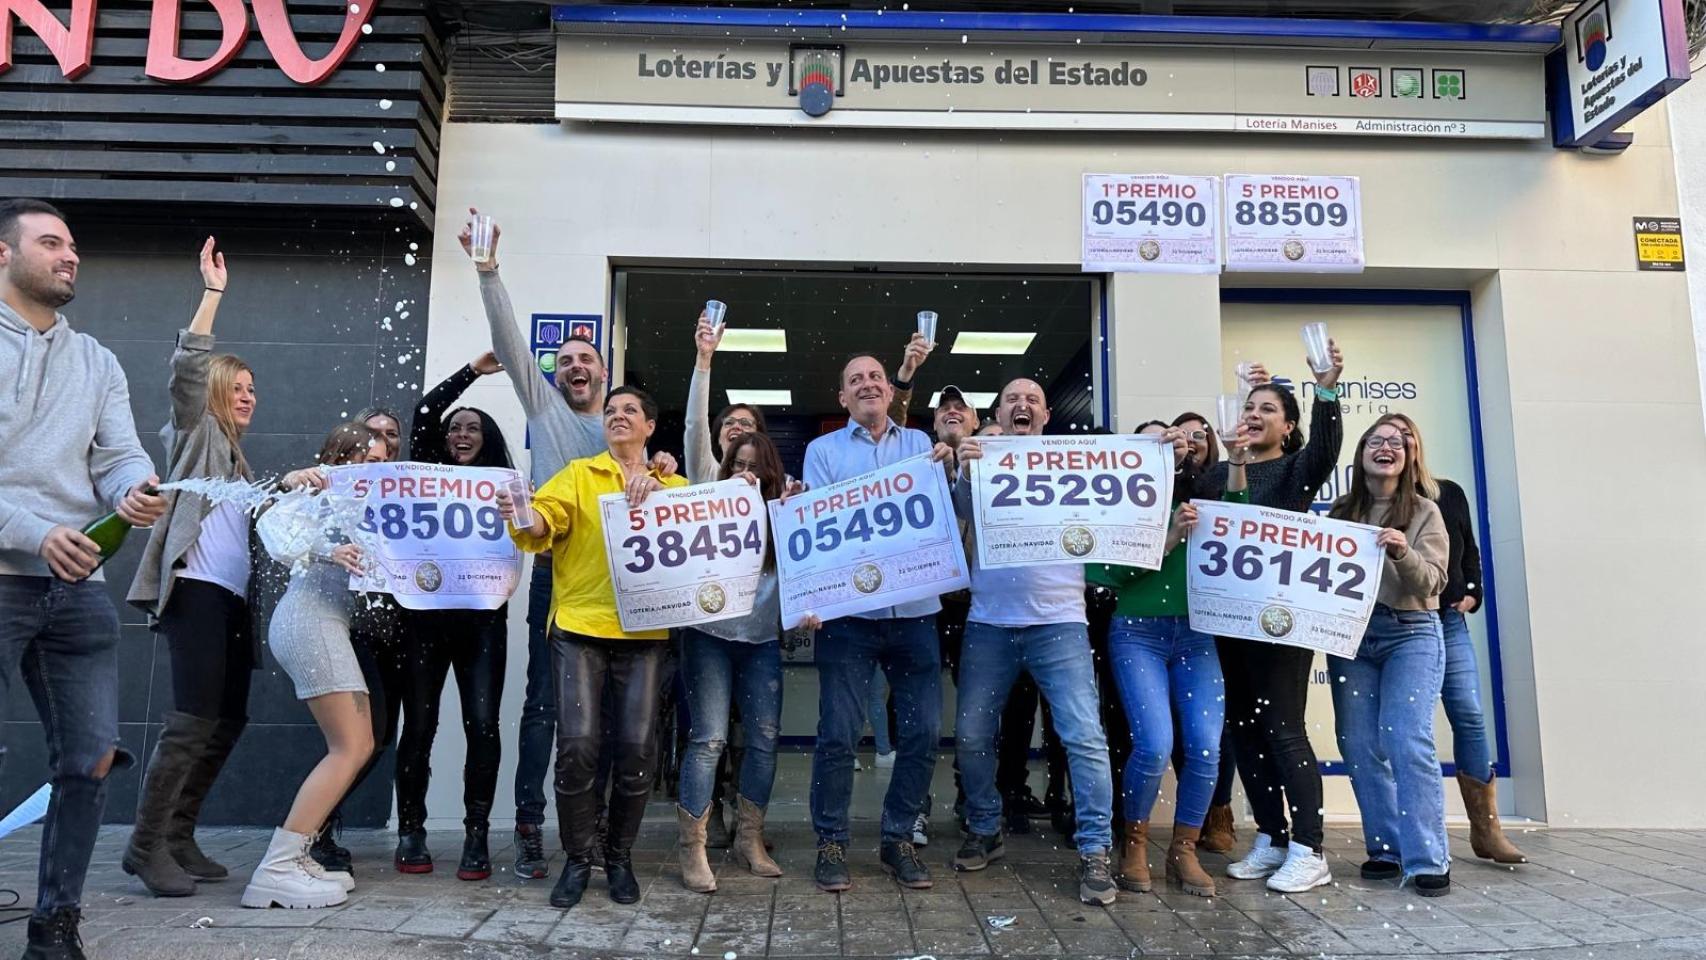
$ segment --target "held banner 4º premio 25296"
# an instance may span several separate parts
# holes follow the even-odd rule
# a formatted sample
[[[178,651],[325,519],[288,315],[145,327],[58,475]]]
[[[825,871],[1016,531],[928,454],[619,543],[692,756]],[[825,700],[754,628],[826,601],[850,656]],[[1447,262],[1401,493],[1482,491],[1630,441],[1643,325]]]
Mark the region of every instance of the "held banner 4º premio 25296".
[[[1217,501],[1194,500],[1199,517],[1189,540],[1187,579],[1191,628],[1202,633],[1298,646],[1354,659],[1374,606],[1383,567],[1381,550],[1374,542],[1379,528],[1312,514]]]
[[[635,631],[683,627],[750,614],[765,559],[768,532],[764,504],[759,491],[744,479],[657,490],[638,506],[630,506],[624,493],[600,496],[608,561],[619,618],[624,630]]]
[[[983,457],[969,462],[980,566],[986,569],[1052,563],[1099,562],[1160,569],[1172,495],[1174,464],[1172,445],[1150,435],[1098,435],[1094,436],[1005,437],[982,438]]]
[[[507,601],[518,585],[521,565],[519,552],[509,536],[495,502],[496,492],[518,476],[515,470],[406,462],[341,466],[326,471],[332,493],[366,499],[364,531],[373,536],[379,548],[366,558],[367,574],[350,578],[352,591],[389,593],[407,609],[497,609]]]
[[[935,596],[970,586],[967,568],[942,466],[924,454],[769,505],[775,542],[783,629],[793,628],[810,613],[824,621]]]

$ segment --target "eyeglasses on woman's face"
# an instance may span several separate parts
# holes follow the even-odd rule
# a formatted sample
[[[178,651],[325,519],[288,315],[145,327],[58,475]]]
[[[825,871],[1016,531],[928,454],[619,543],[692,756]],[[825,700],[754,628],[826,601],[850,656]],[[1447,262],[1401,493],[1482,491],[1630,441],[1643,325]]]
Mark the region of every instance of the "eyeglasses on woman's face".
[[[738,473],[750,471],[754,469],[756,465],[755,461],[739,457],[732,460],[731,465],[734,472]]]
[[[1376,452],[1384,447],[1389,447],[1395,450],[1404,450],[1408,439],[1403,435],[1377,435],[1369,437],[1365,442],[1365,449]]]
[[[755,431],[757,427],[757,423],[754,419],[747,417],[731,416],[724,420],[724,427],[732,426],[745,431]]]

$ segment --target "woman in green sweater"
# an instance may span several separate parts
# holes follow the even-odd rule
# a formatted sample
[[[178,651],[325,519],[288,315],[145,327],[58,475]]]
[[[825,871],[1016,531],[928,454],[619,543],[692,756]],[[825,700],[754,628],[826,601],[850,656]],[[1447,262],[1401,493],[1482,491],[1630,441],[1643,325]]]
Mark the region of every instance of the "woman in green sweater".
[[[1196,489],[1196,472],[1188,459],[1175,484],[1176,509],[1167,535],[1164,565],[1157,571],[1097,564],[1089,566],[1088,580],[1115,589],[1118,603],[1109,633],[1109,648],[1115,682],[1132,731],[1133,748],[1121,777],[1124,829],[1118,884],[1127,891],[1148,892],[1152,887],[1147,851],[1149,820],[1175,740],[1175,713],[1185,761],[1179,773],[1173,833],[1165,863],[1166,881],[1194,895],[1215,896],[1215,883],[1199,863],[1196,848],[1216,785],[1224,712],[1224,686],[1214,637],[1190,629],[1187,598],[1187,551],[1180,549],[1197,520],[1197,509],[1189,502]],[[1228,468],[1226,501],[1248,502],[1243,465],[1249,458],[1241,437],[1227,444]],[[1163,432],[1146,423],[1142,432]]]

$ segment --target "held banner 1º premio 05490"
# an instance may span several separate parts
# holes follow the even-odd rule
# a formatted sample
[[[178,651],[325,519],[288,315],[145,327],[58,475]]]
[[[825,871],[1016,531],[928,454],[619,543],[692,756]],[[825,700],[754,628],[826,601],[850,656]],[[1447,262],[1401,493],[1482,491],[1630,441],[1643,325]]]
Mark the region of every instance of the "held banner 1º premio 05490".
[[[983,457],[969,462],[980,566],[986,569],[1040,564],[1101,562],[1153,569],[1160,568],[1171,502],[1174,465],[1172,445],[1145,434],[982,438]]]
[[[921,455],[769,505],[776,545],[783,629],[793,628],[811,613],[824,621],[939,595],[969,586],[966,563],[942,465]]]
[[[1196,500],[1199,519],[1190,536],[1187,575],[1191,629],[1210,634],[1304,647],[1347,658],[1355,658],[1375,602],[1383,567],[1382,550],[1375,545],[1376,527],[1316,515],[1243,504]]]
[[[624,631],[641,631],[688,626],[747,615],[752,611],[766,552],[768,530],[762,496],[746,479],[730,479],[721,482],[656,490],[637,506],[630,506],[624,493],[600,496],[608,561],[619,618]]]
[[[350,578],[352,591],[389,593],[407,609],[498,609],[508,600],[518,585],[521,565],[519,551],[511,540],[496,505],[496,492],[519,475],[514,470],[407,462],[339,466],[326,470],[331,492],[365,499],[365,520],[362,531],[373,536],[378,548],[366,560],[367,574]]]

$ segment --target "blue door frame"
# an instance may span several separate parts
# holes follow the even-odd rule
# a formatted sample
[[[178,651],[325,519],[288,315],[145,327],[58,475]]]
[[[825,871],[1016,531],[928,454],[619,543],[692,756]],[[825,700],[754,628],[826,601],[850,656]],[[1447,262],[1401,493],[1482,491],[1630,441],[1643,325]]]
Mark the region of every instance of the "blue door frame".
[[[1486,496],[1486,474],[1478,383],[1478,373],[1470,299],[1466,291],[1345,289],[1222,288],[1222,303],[1399,306],[1448,306],[1460,311],[1476,496],[1474,504],[1480,531],[1477,544],[1482,558],[1484,599],[1482,610],[1487,618],[1489,665],[1493,695],[1492,709],[1496,775],[1509,778],[1510,768],[1494,566],[1489,543],[1490,520]],[[1347,772],[1341,762],[1322,763],[1323,773],[1337,775]],[[1441,762],[1443,775],[1454,776],[1454,764]]]

